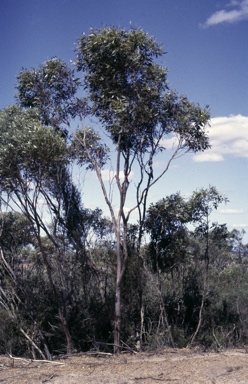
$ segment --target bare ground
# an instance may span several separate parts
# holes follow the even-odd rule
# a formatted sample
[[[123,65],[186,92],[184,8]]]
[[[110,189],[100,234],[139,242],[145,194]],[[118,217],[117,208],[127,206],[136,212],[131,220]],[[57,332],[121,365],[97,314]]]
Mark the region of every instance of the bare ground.
[[[95,357],[85,354],[80,354],[50,362],[40,362],[21,359],[11,359],[0,355],[0,383],[9,384],[34,384],[38,383],[57,384],[140,384],[162,383],[183,384],[208,384],[248,384],[248,353],[244,350],[232,350],[222,351],[218,353],[202,353],[189,350],[181,350],[171,349],[162,351],[155,353],[141,353],[133,355],[124,354],[117,357],[104,355]]]

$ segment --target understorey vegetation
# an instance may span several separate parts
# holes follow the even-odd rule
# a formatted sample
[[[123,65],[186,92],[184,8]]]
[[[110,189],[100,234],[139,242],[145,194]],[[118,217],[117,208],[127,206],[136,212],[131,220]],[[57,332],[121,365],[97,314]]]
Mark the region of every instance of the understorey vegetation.
[[[55,355],[80,351],[112,351],[153,349],[166,346],[179,347],[200,345],[205,348],[220,348],[247,344],[248,330],[248,247],[243,240],[244,232],[236,230],[229,231],[226,225],[213,222],[213,213],[228,200],[213,186],[198,189],[186,198],[178,192],[168,196],[165,191],[160,200],[148,205],[149,190],[164,177],[172,162],[188,153],[196,153],[210,148],[207,130],[210,117],[208,107],[202,108],[169,88],[166,69],[157,63],[164,50],[155,40],[140,29],[123,30],[112,27],[95,30],[81,36],[77,43],[75,70],[59,59],[53,58],[36,68],[22,70],[17,78],[16,104],[0,110],[0,353],[50,360]],[[103,206],[92,209],[84,205],[84,185],[78,175],[86,182],[92,171],[97,180],[109,214],[103,214]],[[156,156],[162,156],[163,168],[158,169],[154,164]],[[98,197],[92,189],[92,203],[97,206]],[[107,170],[109,182],[104,178]],[[130,197],[134,200],[130,208]]]
[[[179,216],[185,212],[175,212],[174,201],[182,198],[177,194],[163,199],[148,209],[147,228],[149,235],[140,252],[142,263],[137,259],[136,236],[134,229],[130,227],[129,252],[129,261],[122,287],[122,321],[121,342],[122,350],[154,349],[166,346],[182,347],[198,345],[207,348],[233,347],[247,344],[248,331],[247,316],[248,247],[242,244],[242,233],[235,230],[229,233],[225,225],[211,224],[207,232],[203,232],[199,225],[192,231],[188,230],[184,220]],[[82,210],[83,220],[87,220],[87,233],[79,233],[85,241],[79,247],[66,236],[59,234],[57,240],[63,257],[59,261],[56,248],[48,237],[43,235],[41,239],[47,259],[43,256],[32,226],[23,214],[15,212],[6,212],[1,214],[1,250],[0,325],[1,354],[8,353],[19,356],[50,359],[52,355],[66,353],[68,349],[67,343],[69,338],[71,351],[111,351],[113,347],[113,319],[114,315],[116,256],[112,230],[109,221],[103,218],[100,210],[86,212]],[[60,309],[66,317],[67,335],[62,321]],[[55,294],[53,283],[57,289]]]

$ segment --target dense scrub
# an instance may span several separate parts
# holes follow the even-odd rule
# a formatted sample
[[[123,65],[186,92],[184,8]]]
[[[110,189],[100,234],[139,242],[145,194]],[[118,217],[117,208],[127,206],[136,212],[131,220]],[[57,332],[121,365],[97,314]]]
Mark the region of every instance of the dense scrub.
[[[162,269],[157,270],[153,260],[152,243],[142,246],[140,260],[136,258],[135,241],[130,244],[130,259],[123,285],[123,313],[121,339],[123,348],[138,349],[140,340],[142,349],[150,349],[167,346],[184,347],[191,343],[201,315],[202,319],[199,331],[193,343],[206,348],[213,347],[231,347],[246,344],[248,335],[247,312],[247,283],[248,279],[247,260],[247,247],[242,244],[238,231],[228,232],[224,227],[217,238],[210,231],[209,242],[209,264],[207,290],[204,286],[205,273],[204,244],[202,239],[197,239],[194,233],[187,230],[180,245],[184,250],[184,255],[180,250],[179,255],[170,253],[163,249],[157,256],[168,260],[168,265]],[[55,299],[52,287],[47,276],[46,268],[30,226],[21,214],[6,213],[1,215],[1,279],[0,354],[10,353],[16,355],[49,358],[51,354],[66,353],[66,343],[64,331],[58,313],[58,304]],[[69,243],[63,244],[62,277],[59,273],[55,251],[47,238],[43,237],[42,241],[49,250],[49,263],[58,292],[62,299],[64,288],[67,295],[63,304],[66,306],[68,326],[73,347],[76,351],[98,350],[111,351],[113,342],[113,318],[115,271],[115,252],[110,230],[103,234],[94,233],[94,242],[85,248],[83,254],[77,254],[77,250]],[[99,222],[101,222],[101,212],[97,211]],[[169,242],[166,247],[177,246]],[[203,296],[204,295],[203,309],[200,313]],[[64,280],[67,287],[62,286]]]

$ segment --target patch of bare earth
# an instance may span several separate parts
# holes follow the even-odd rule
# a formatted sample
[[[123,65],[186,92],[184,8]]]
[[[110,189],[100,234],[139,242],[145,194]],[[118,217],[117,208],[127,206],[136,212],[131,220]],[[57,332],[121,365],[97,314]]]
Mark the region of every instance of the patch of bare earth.
[[[245,350],[229,350],[216,353],[197,353],[190,350],[174,350],[169,349],[156,354],[148,353],[141,353],[133,355],[121,355],[117,357],[113,356],[95,357],[84,354],[80,354],[73,356],[50,362],[41,362],[15,359],[11,359],[0,355],[0,383],[9,384],[34,384],[38,383],[57,384],[80,384],[146,384],[157,383],[190,384],[202,383],[219,384],[248,384],[248,355]]]

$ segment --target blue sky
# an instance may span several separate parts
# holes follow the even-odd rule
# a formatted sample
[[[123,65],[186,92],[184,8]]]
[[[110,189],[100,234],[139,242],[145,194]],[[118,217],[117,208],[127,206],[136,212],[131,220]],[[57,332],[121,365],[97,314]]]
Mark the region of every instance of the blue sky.
[[[35,67],[54,56],[61,58],[68,63],[75,58],[74,51],[76,41],[83,32],[87,33],[90,27],[100,27],[112,25],[128,28],[130,25],[142,28],[164,45],[166,53],[159,62],[168,69],[168,79],[171,87],[181,93],[186,94],[191,101],[199,102],[201,106],[209,105],[211,113],[211,125],[209,132],[212,149],[202,154],[194,155],[189,154],[173,163],[171,168],[165,176],[151,192],[149,202],[154,202],[167,195],[179,191],[185,196],[189,196],[195,189],[203,188],[213,185],[229,198],[229,204],[220,207],[212,220],[228,224],[229,229],[235,228],[248,230],[248,37],[248,0],[231,1],[227,0],[82,0],[0,0],[0,109],[14,103],[15,79],[22,67],[27,68]],[[87,174],[85,180],[83,175],[83,198],[85,205],[93,208],[96,204],[105,209],[100,190],[97,189],[93,175]]]

